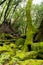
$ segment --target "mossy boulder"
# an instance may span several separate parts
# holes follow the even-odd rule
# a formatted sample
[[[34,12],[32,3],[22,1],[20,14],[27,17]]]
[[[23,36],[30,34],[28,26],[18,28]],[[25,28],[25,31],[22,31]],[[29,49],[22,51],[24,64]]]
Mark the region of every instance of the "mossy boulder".
[[[31,50],[41,52],[43,52],[43,42],[38,42],[40,43],[33,43],[31,46]]]

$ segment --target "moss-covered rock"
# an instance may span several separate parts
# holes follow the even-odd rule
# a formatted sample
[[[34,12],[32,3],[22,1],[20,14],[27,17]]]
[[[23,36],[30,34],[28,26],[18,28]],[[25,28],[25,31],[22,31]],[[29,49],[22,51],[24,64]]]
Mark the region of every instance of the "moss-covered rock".
[[[33,59],[35,60],[32,59],[30,60],[23,61],[25,62],[21,65],[43,65],[43,60],[37,60]]]
[[[30,52],[17,52],[15,57],[20,59],[21,60],[32,59],[36,59],[38,55],[38,52],[32,51]]]
[[[31,50],[41,52],[43,52],[43,42],[38,42],[40,43],[33,43],[31,46]]]

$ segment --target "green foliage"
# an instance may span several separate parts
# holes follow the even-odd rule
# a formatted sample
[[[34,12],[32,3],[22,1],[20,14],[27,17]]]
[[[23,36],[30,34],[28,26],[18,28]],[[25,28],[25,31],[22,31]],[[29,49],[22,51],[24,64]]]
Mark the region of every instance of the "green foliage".
[[[23,7],[21,5],[17,5],[19,6],[17,7],[12,19],[11,23],[12,21],[13,24],[12,25],[13,30],[14,28],[15,34],[19,34],[22,35],[26,34],[27,24],[26,20],[27,22],[26,14],[26,7],[21,8]],[[13,22],[14,22],[15,23],[13,23]]]
[[[38,5],[33,4],[35,5],[32,5],[31,9],[32,19],[32,25],[33,23],[34,27],[39,28],[40,25],[42,20],[43,20],[43,4],[41,3],[40,5],[36,4]]]
[[[5,33],[2,33],[0,34],[0,65],[42,65],[43,64],[43,60],[41,60],[41,59],[43,59],[43,42],[33,43],[33,37],[35,33],[39,30],[37,28],[40,26],[40,24],[43,18],[43,15],[42,14],[43,14],[42,10],[43,11],[43,6],[42,5],[39,6],[39,5],[37,5],[38,7],[35,6],[35,8],[33,8],[35,10],[33,11],[34,13],[37,13],[33,15],[33,12],[31,17],[31,6],[32,6],[32,0],[29,0],[27,1],[27,5],[26,6],[24,6],[23,7],[19,4],[23,2],[23,0],[0,0],[0,8],[2,9],[0,10],[0,21],[2,25],[2,22],[8,21],[7,22],[11,22],[11,25],[14,30],[16,35],[17,33],[21,35],[21,37],[20,38],[17,38],[10,34],[5,34]],[[34,17],[34,15],[36,15],[36,20],[32,20],[32,16]],[[41,58],[40,60],[34,60],[37,59],[38,57]],[[24,38],[22,36],[26,35],[26,38]],[[29,49],[28,49],[28,45],[30,45]],[[26,21],[28,21],[26,22]],[[37,22],[39,22],[37,23]],[[38,24],[39,23],[39,25]],[[28,51],[28,50],[30,50]],[[34,7],[34,6],[33,6]],[[34,19],[34,18],[33,18]],[[34,24],[35,23],[35,24]],[[16,30],[16,31],[15,31]],[[22,37],[22,38],[21,37]]]
[[[6,20],[7,22],[9,20],[10,22],[12,15],[15,11],[16,6],[22,1],[20,0],[16,0],[18,1],[12,0],[5,0],[0,6],[2,10],[1,9],[0,20],[1,23]],[[1,3],[1,2],[0,1],[0,3]]]

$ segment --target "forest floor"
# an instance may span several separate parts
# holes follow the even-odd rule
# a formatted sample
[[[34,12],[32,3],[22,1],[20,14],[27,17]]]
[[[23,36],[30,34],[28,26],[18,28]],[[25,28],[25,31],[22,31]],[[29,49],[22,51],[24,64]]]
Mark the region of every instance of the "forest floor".
[[[25,40],[24,38],[17,38],[17,40],[14,36],[13,38],[13,35],[7,34],[2,33],[4,34],[0,34],[0,65],[43,65],[43,42],[39,43],[40,44],[36,43],[33,43],[31,46],[31,50],[25,51],[27,52],[23,51],[23,48]]]

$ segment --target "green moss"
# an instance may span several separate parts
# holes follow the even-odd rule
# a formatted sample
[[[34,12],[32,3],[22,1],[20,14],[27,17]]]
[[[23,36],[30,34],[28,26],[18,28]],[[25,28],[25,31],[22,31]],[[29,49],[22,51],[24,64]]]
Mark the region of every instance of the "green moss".
[[[40,43],[33,43],[31,46],[31,50],[41,52],[43,52],[43,42],[38,42]]]
[[[37,60],[29,59],[31,60],[20,61],[16,61],[12,63],[9,64],[11,65],[15,63],[18,65],[43,65],[43,60]]]
[[[13,52],[13,50],[11,49],[12,48],[7,45],[3,45],[5,46],[0,46],[0,52],[9,52],[9,51]]]
[[[21,38],[17,39],[15,43],[17,47],[17,48],[22,50],[22,49],[24,45],[25,39]]]
[[[9,40],[14,40],[12,39],[16,40],[16,39],[13,35],[9,34],[1,33],[0,36],[0,41],[5,41],[5,42]]]
[[[32,59],[33,59],[37,58],[38,54],[38,52],[32,51],[30,52],[17,52],[16,54],[16,58],[19,58],[21,60]]]
[[[43,60],[28,60],[24,61],[24,64],[22,65],[43,65]]]

